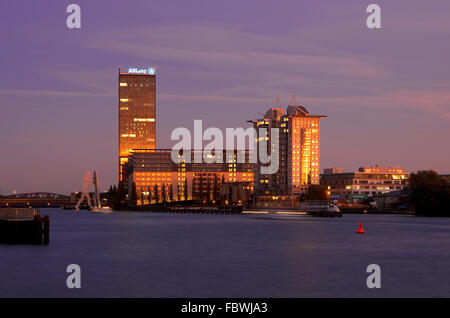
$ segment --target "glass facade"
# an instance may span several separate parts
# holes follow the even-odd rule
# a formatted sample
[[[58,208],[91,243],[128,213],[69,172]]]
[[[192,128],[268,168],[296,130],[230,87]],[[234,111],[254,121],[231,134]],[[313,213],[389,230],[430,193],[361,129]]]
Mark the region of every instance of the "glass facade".
[[[367,197],[374,196],[398,190],[402,190],[406,188],[410,177],[410,173],[405,173],[403,168],[395,167],[380,167],[376,166],[372,167],[361,167],[358,172],[342,173],[330,173],[332,169],[326,169],[328,173],[321,174],[321,184],[328,186],[331,195],[340,195],[344,197],[350,195],[366,195]]]
[[[119,75],[118,93],[119,97],[119,137],[119,181],[123,181],[126,177],[125,166],[128,160],[128,156],[136,149],[155,149],[156,145],[156,75],[121,73]]]
[[[182,162],[178,163],[173,162],[171,156],[171,150],[138,150],[130,156],[126,168],[128,175],[128,194],[131,198],[133,183],[136,191],[136,205],[155,203],[165,201],[201,200],[212,201],[217,191],[217,187],[227,183],[240,183],[245,185],[249,193],[253,191],[253,164],[248,162],[248,152],[245,152],[245,163],[237,163],[237,150],[230,157],[224,150],[222,158],[228,158],[222,163],[193,163],[195,151],[191,152],[193,162],[189,163]]]
[[[320,184],[320,120],[327,116],[317,115],[312,115],[303,107],[299,105],[295,106],[289,105],[287,111],[286,115],[283,108],[272,108],[267,111],[263,119],[252,121],[257,132],[258,148],[260,141],[266,139],[271,144],[270,128],[279,128],[279,168],[277,173],[270,175],[259,173],[260,163],[255,166],[255,194],[258,196],[287,196],[298,195],[307,191],[310,184]],[[265,128],[269,132],[264,136],[260,136],[257,128]]]

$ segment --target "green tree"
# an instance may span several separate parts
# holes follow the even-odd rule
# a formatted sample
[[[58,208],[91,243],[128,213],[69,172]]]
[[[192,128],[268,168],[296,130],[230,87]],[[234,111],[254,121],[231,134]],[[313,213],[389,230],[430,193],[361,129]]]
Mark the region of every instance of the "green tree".
[[[173,184],[169,184],[169,198],[170,202],[173,202],[174,200],[172,185]]]
[[[132,206],[136,206],[137,202],[137,196],[136,185],[134,181],[132,184],[132,192],[131,197],[129,201],[129,204]]]
[[[184,200],[187,201],[188,199],[188,185],[187,178],[185,179],[184,188]]]
[[[106,192],[107,205],[111,207],[115,206],[114,205],[115,200],[117,195],[117,187],[112,185],[111,185],[107,193]]]
[[[126,195],[123,182],[120,182],[117,187],[116,185],[110,186],[109,190],[106,195],[107,201],[108,206],[112,207],[114,209],[120,209],[124,207],[126,202]]]
[[[412,173],[409,181],[408,190],[408,203],[414,207],[416,214],[428,216],[450,216],[450,184],[444,179],[438,176],[435,171],[430,170],[428,171],[420,171],[416,173]]]
[[[154,195],[155,203],[157,204],[159,203],[159,199],[158,186],[159,185],[155,184],[154,189]]]
[[[152,189],[149,185],[147,188],[147,198],[148,204],[152,204]]]
[[[162,198],[162,202],[165,203],[167,202],[167,198],[166,187],[165,183],[162,184],[161,194]]]
[[[213,200],[216,201],[216,204],[219,200],[219,182],[217,174],[214,174],[213,187]]]
[[[209,204],[212,199],[212,195],[211,197],[212,192],[212,188],[210,182],[209,177],[206,177],[206,183],[207,181],[206,190],[206,200],[208,204]]]
[[[197,180],[198,186],[199,184],[198,193],[196,190],[196,195],[195,199],[202,202],[199,203],[203,203],[204,197],[204,192],[203,194],[204,188],[204,179],[201,173],[200,176]],[[195,189],[194,187],[193,189]],[[194,186],[194,183],[193,184]]]
[[[144,191],[145,193],[144,187],[141,187],[140,197],[141,203],[141,205],[144,205],[144,198],[145,200],[144,195]]]

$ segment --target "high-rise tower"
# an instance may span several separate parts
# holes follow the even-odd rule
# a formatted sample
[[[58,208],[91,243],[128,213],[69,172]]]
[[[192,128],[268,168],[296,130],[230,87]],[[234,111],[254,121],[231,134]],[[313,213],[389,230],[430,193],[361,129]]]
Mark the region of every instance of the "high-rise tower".
[[[278,129],[279,133],[279,168],[277,172],[273,174],[260,174],[260,166],[264,164],[258,162],[255,166],[254,181],[254,190],[256,197],[281,196],[295,196],[306,192],[310,184],[320,184],[320,120],[327,116],[319,115],[312,115],[307,111],[305,107],[298,105],[289,105],[286,114],[283,108],[272,108],[268,110],[262,119],[252,121],[257,132],[258,149],[260,140],[266,140],[270,146],[275,142],[272,137],[270,132],[272,127]],[[265,128],[265,134],[260,136],[259,128]]]
[[[119,125],[118,133],[119,143],[119,182],[126,178],[125,165],[128,161],[128,157],[134,150],[141,149],[155,149],[156,145],[156,77],[154,67],[144,69],[130,68],[127,73],[122,73],[119,68],[118,94],[119,102],[118,101]]]

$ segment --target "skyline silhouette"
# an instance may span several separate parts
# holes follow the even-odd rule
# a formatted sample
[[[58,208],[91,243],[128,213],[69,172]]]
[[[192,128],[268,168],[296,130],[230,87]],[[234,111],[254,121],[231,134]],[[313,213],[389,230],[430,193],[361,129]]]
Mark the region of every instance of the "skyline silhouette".
[[[32,2],[18,1],[0,4],[0,33],[5,44],[0,54],[2,58],[0,135],[1,162],[0,177],[1,194],[42,191],[66,194],[80,189],[80,180],[86,170],[98,170],[102,191],[117,182],[117,67],[157,67],[156,148],[171,148],[170,132],[177,127],[193,128],[194,119],[202,119],[205,127],[249,127],[247,120],[259,117],[258,113],[275,106],[277,96],[285,109],[293,93],[298,103],[312,112],[329,115],[321,124],[321,168],[340,167],[354,172],[358,167],[372,165],[404,167],[408,171],[434,169],[443,174],[450,174],[450,149],[445,142],[450,135],[450,65],[448,61],[450,50],[448,14],[450,3],[443,1],[408,1],[408,5],[377,0],[382,9],[382,29],[370,30],[365,25],[367,3],[358,1],[307,3],[292,1],[207,2],[194,0],[189,2],[137,1],[130,3],[77,1],[82,10],[82,26],[80,30],[69,30],[65,24],[67,3],[48,1]]]

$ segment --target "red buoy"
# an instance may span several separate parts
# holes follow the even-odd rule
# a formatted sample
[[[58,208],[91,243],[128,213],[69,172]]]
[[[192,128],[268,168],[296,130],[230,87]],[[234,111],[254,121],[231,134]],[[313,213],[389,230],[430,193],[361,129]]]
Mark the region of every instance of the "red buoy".
[[[364,234],[365,233],[362,227],[362,223],[359,223],[359,227],[357,231],[355,232],[358,234]]]

